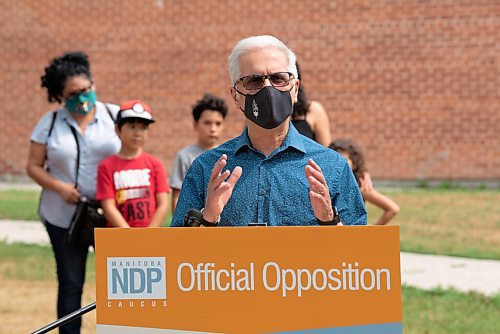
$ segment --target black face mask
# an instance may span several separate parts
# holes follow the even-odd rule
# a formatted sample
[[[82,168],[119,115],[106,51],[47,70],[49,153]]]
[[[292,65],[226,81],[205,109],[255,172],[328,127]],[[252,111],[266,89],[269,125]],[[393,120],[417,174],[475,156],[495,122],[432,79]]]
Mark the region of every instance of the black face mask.
[[[259,126],[268,129],[273,129],[280,125],[286,118],[292,114],[293,108],[290,91],[282,91],[270,86],[266,86],[253,95],[246,95],[245,108],[244,113],[247,118]]]

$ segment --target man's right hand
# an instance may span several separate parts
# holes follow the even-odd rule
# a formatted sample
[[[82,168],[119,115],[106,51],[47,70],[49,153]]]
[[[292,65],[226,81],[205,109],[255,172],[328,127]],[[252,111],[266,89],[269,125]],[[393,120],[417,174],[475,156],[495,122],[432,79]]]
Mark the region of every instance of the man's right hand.
[[[79,189],[75,188],[73,184],[65,183],[61,182],[58,186],[58,192],[62,199],[69,203],[77,204],[80,200],[80,194]]]
[[[236,166],[232,172],[232,173],[228,170],[222,172],[227,163],[227,155],[223,154],[215,164],[210,176],[207,189],[207,196],[205,205],[205,209],[203,212],[203,219],[209,222],[215,222],[220,215],[231,196],[235,185],[242,174],[242,169],[240,166]]]

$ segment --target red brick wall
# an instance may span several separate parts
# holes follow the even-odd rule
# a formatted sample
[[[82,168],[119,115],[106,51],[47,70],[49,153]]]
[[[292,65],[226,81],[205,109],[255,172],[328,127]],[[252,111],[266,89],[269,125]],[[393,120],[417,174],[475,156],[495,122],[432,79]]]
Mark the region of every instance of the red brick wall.
[[[242,116],[229,99],[229,80],[226,61],[232,47],[241,38],[258,34],[273,34],[288,44],[298,54],[303,74],[303,82],[311,98],[322,103],[331,117],[332,137],[353,137],[364,149],[374,179],[406,180],[423,179],[500,179],[500,4],[499,0],[383,1],[280,1],[276,0],[232,1],[204,0],[169,1],[153,0],[100,0],[72,1],[6,0],[0,2],[0,91],[2,132],[0,136],[0,174],[24,175],[30,132],[43,113],[57,106],[46,103],[46,92],[40,88],[40,77],[44,68],[53,57],[69,50],[83,50],[90,55],[99,98],[104,101],[115,102],[133,98],[143,99],[151,105],[158,120],[153,126],[147,149],[162,159],[169,171],[176,151],[196,139],[191,130],[190,106],[206,91],[226,97],[230,106],[226,135],[227,139],[240,133],[244,123]]]

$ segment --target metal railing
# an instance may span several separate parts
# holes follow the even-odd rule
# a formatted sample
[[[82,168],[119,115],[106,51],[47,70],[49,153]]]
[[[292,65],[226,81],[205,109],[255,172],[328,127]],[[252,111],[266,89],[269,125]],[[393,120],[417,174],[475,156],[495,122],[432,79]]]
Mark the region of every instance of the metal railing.
[[[65,316],[39,329],[31,333],[32,334],[44,334],[65,324],[74,320],[79,317],[80,317],[96,308],[96,302],[93,303],[88,305]]]

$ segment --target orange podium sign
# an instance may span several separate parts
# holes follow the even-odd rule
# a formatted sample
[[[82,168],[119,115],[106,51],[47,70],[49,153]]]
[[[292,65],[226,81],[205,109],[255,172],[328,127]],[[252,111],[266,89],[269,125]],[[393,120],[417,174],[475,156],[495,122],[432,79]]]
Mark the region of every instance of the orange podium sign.
[[[278,333],[302,331],[341,334],[398,334],[402,333],[402,310],[399,245],[399,227],[361,226],[345,227],[250,227],[119,229],[97,229],[96,236],[97,333],[139,333],[152,334],[185,332],[200,333]]]

